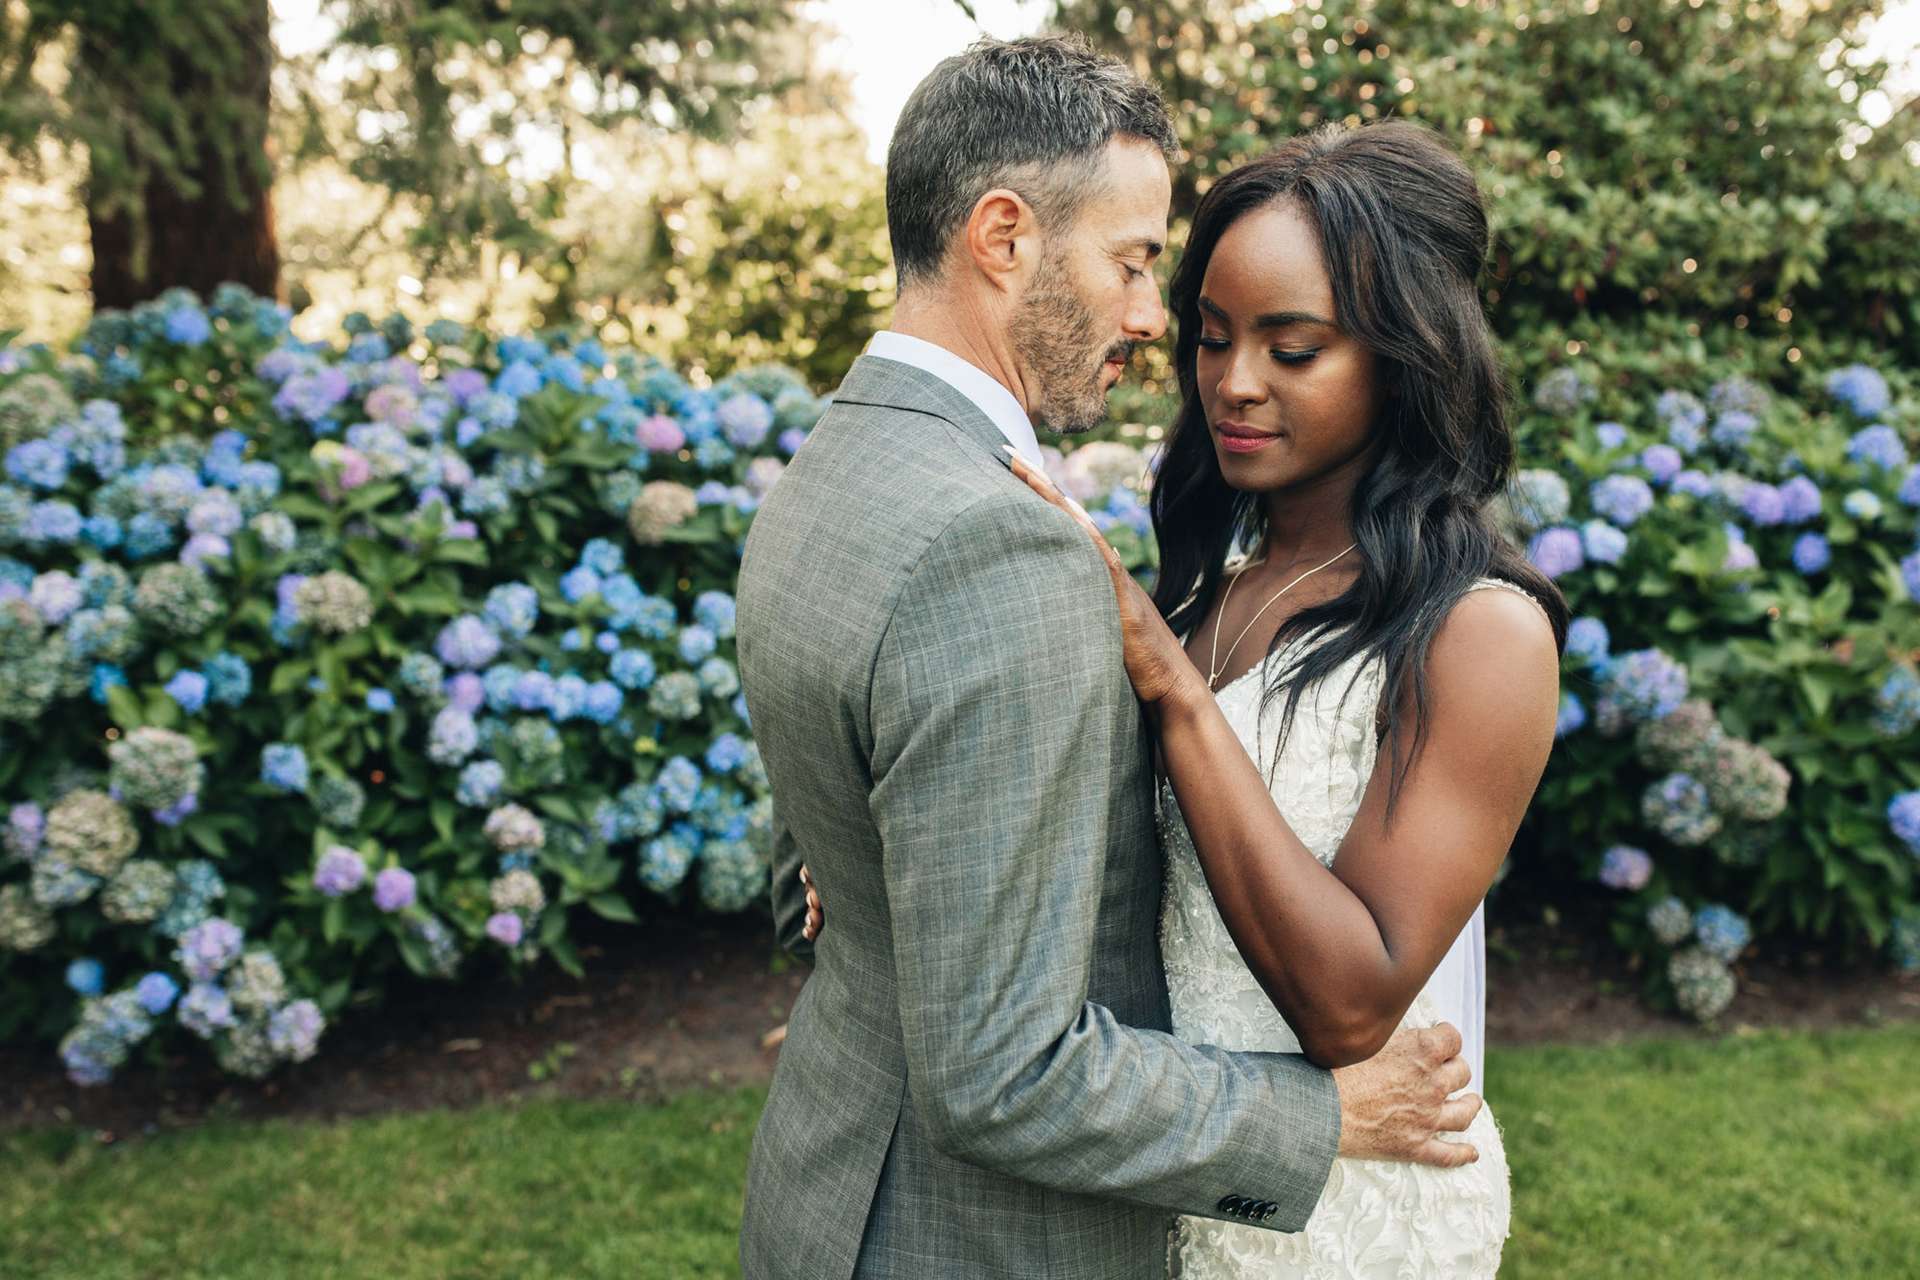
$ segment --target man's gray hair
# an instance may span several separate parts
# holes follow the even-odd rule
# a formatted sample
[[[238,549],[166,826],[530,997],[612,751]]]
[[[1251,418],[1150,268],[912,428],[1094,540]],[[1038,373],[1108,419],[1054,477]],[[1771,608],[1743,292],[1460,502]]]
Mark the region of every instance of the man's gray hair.
[[[1101,190],[1106,145],[1117,136],[1135,137],[1155,145],[1170,159],[1179,147],[1160,92],[1116,59],[1097,53],[1083,35],[1002,40],[984,39],[940,63],[916,89],[899,118],[888,152],[886,199],[891,244],[901,286],[939,275],[952,238],[985,192],[1004,187],[1018,192],[1051,230],[1069,226],[1088,197]]]

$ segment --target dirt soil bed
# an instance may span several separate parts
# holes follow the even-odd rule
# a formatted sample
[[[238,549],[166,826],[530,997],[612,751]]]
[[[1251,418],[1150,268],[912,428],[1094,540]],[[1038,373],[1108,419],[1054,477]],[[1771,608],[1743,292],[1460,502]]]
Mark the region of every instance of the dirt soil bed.
[[[453,988],[411,983],[394,991],[384,1008],[359,1011],[328,1031],[318,1058],[257,1083],[223,1077],[204,1053],[188,1047],[159,1067],[129,1063],[109,1086],[86,1090],[67,1083],[51,1046],[0,1045],[0,1128],[75,1124],[108,1141],[217,1116],[330,1118],[544,1096],[658,1098],[686,1088],[765,1081],[776,1059],[767,1034],[780,1027],[805,977],[805,967],[777,963],[764,920],[596,927],[581,938],[585,980],[550,969],[516,984],[506,976]],[[1642,1036],[1705,1036],[1770,1026],[1812,1029],[1920,1018],[1920,981],[1873,972],[1836,972],[1815,964],[1746,966],[1737,1002],[1711,1031],[1650,1009],[1639,997],[1641,979],[1614,956],[1567,944],[1564,930],[1499,927],[1489,936],[1491,1043],[1602,1042]]]

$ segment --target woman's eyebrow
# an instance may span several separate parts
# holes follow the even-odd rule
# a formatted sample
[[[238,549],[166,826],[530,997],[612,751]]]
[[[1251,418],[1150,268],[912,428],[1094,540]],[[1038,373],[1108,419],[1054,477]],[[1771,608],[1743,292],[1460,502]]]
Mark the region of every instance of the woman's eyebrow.
[[[1311,312],[1289,310],[1262,314],[1254,319],[1252,329],[1259,330],[1282,327],[1295,324],[1312,324],[1332,327],[1332,321]],[[1231,320],[1223,309],[1203,295],[1197,301],[1198,309],[1223,322]]]

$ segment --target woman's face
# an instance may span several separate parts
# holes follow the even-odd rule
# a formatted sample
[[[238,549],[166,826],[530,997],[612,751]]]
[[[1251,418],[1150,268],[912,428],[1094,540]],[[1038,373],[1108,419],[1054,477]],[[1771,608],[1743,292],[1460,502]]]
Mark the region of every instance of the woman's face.
[[[1313,226],[1289,203],[1246,212],[1220,237],[1207,265],[1198,302],[1202,329],[1196,356],[1196,383],[1223,477],[1235,490],[1264,493],[1298,491],[1363,469],[1384,396],[1376,354],[1336,326],[1332,287]]]

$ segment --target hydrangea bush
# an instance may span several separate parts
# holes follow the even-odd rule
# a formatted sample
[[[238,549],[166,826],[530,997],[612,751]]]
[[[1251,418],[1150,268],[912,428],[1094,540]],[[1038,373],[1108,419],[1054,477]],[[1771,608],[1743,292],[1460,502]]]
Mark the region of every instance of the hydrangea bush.
[[[284,309],[229,287],[207,303],[178,290],[130,313],[101,313],[65,358],[38,346],[0,348],[0,969],[0,1029],[56,1039],[72,1079],[100,1083],[140,1045],[200,1038],[229,1070],[253,1076],[308,1057],[349,1002],[374,996],[395,967],[451,979],[481,953],[516,967],[545,957],[578,972],[569,926],[583,911],[630,922],[645,899],[725,913],[763,902],[771,801],[734,667],[734,579],[746,524],[823,408],[791,372],[758,368],[699,389],[653,360],[562,336],[485,338],[453,324],[351,318],[333,344],[294,341]]]
[[[1733,966],[1749,947],[1800,938],[1854,954],[1882,947],[1899,967],[1920,968],[1920,677],[1920,469],[1914,462],[1920,406],[1868,365],[1834,370],[1785,395],[1739,374],[1688,385],[1654,385],[1634,372],[1566,366],[1539,381],[1521,432],[1522,470],[1508,507],[1513,533],[1566,594],[1574,617],[1565,657],[1560,740],[1529,821],[1537,844],[1620,898],[1616,936],[1649,957],[1657,986],[1687,1013],[1706,1021],[1723,1011],[1736,988]]]

